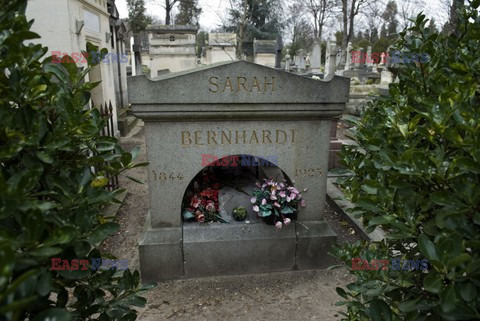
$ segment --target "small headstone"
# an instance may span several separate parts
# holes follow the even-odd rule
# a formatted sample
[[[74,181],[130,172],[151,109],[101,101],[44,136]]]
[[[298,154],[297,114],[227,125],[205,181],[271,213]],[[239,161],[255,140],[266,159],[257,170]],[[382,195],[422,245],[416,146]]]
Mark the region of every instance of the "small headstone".
[[[330,58],[331,46],[330,39],[327,39],[326,49],[325,58],[325,73],[327,73],[330,63]]]
[[[351,42],[349,42],[347,48],[347,52],[345,70],[350,70],[351,68],[352,52],[352,46]]]
[[[328,63],[326,71],[326,76],[332,75],[335,74],[336,66],[336,55],[337,57],[336,47],[335,43],[328,42],[327,47],[327,63]]]
[[[306,57],[305,53],[303,49],[300,49],[297,54],[296,57],[296,64],[298,71],[302,72],[303,71],[305,70],[306,66]]]
[[[368,46],[367,49],[366,64],[367,68],[372,67],[373,67],[372,52],[372,47],[370,46]]]
[[[318,73],[322,70],[320,70],[321,64],[321,44],[319,40],[318,39],[314,41],[314,42],[310,59],[310,67],[312,72],[314,73]]]

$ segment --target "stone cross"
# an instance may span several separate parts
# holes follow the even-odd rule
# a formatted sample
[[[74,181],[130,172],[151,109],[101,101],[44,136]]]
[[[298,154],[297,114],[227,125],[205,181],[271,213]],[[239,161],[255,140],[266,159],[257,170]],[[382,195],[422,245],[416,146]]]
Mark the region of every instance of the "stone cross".
[[[145,122],[146,153],[149,164],[147,168],[150,207],[145,226],[145,231],[139,244],[140,267],[142,279],[148,281],[231,274],[265,273],[298,269],[326,268],[335,262],[326,254],[336,236],[324,219],[330,135],[332,119],[341,115],[348,101],[350,80],[336,75],[328,81],[317,80],[243,61],[237,61],[165,75],[153,81],[142,75],[128,78],[129,97],[134,115]],[[183,198],[194,177],[205,168],[201,156],[206,154],[221,157],[228,155],[277,155],[277,165],[300,192],[309,188],[303,195],[307,207],[300,207],[295,221],[279,230],[258,220],[248,223],[231,220],[230,224],[187,222],[182,221]]]

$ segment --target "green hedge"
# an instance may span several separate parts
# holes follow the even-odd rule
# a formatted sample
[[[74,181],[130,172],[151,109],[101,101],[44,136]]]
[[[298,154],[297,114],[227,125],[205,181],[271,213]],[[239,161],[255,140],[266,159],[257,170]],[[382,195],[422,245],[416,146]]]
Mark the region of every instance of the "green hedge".
[[[476,0],[467,4],[459,25],[459,35],[440,35],[427,28],[425,16],[419,14],[413,27],[401,33],[394,50],[416,53],[428,53],[431,59],[428,63],[413,63],[398,65],[399,83],[390,84],[389,97],[383,97],[370,104],[359,120],[352,120],[354,127],[353,137],[359,146],[346,146],[341,154],[348,172],[354,176],[339,181],[345,193],[356,205],[352,213],[362,220],[369,232],[379,225],[387,232],[386,240],[382,242],[360,243],[335,249],[332,253],[351,267],[351,258],[361,258],[369,261],[377,259],[429,260],[429,270],[393,270],[391,264],[388,270],[369,270],[350,271],[357,279],[344,289],[338,288],[337,292],[345,299],[338,304],[347,306],[346,320],[480,320],[480,211],[480,21],[478,10],[480,1]]]
[[[51,271],[51,258],[74,259],[111,258],[99,251],[100,244],[120,227],[112,218],[102,216],[102,208],[114,202],[121,190],[106,191],[107,175],[119,174],[130,168],[143,165],[132,162],[138,150],[124,152],[114,137],[101,137],[100,132],[105,124],[97,108],[85,108],[90,98],[89,91],[98,84],[84,82],[84,78],[94,64],[80,72],[75,63],[51,64],[51,57],[44,58],[48,48],[26,43],[39,36],[29,30],[32,22],[28,22],[24,16],[27,0],[4,1],[0,9],[0,250],[0,320],[117,320],[136,320],[136,311],[130,307],[145,305],[145,299],[137,295],[152,285],[141,286],[138,272],[106,270]],[[95,165],[98,169],[95,174],[92,169]]]

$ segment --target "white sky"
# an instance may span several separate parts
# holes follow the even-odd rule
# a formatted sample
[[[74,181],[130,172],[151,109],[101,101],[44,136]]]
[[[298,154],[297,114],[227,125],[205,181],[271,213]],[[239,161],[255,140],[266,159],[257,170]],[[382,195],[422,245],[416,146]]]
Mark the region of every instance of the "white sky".
[[[200,25],[202,30],[210,31],[220,26],[221,26],[221,21],[226,18],[229,5],[229,0],[199,0],[199,4],[202,9],[202,13],[200,17]],[[436,14],[440,12],[440,0],[424,0],[426,4],[424,11],[428,17],[435,17],[437,22],[442,22],[439,16]],[[145,0],[147,10],[147,14],[157,16],[164,21],[164,10],[160,5],[156,5],[153,3],[163,3],[165,0]],[[128,12],[126,2],[126,0],[116,0],[116,5],[119,11],[121,19],[128,17]],[[285,1],[288,3],[291,1],[287,0]],[[290,39],[286,39],[287,43]],[[326,30],[328,34],[331,33]]]
[[[200,22],[201,28],[205,30],[209,30],[214,29],[220,25],[222,20],[226,17],[227,11],[229,4],[229,0],[199,0],[199,4],[202,9],[202,13],[200,17]],[[165,19],[165,10],[159,5],[154,5],[155,2],[163,4],[164,0],[145,0],[147,12],[147,14],[157,16],[163,20]],[[128,11],[127,7],[126,0],[117,0],[115,2],[121,18],[125,18],[128,17]]]

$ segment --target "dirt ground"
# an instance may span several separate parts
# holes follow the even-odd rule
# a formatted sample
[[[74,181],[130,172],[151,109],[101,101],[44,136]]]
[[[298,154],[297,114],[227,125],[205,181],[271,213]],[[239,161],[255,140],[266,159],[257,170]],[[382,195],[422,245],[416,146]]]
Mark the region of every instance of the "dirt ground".
[[[297,271],[251,275],[214,277],[171,281],[161,283],[153,290],[144,296],[149,300],[147,306],[139,311],[139,320],[148,321],[167,320],[312,320],[333,321],[342,319],[338,312],[341,308],[334,305],[340,298],[335,291],[336,287],[345,285],[351,280],[347,270],[342,268],[333,270]],[[146,168],[135,168],[127,174],[145,182],[143,186],[120,176],[120,185],[129,191],[117,216],[121,225],[121,230],[106,241],[106,249],[121,259],[128,259],[130,270],[139,269],[138,244],[144,225],[146,213],[149,207]],[[325,218],[337,234],[339,243],[355,241],[359,239],[347,222],[341,220],[341,216],[326,205]],[[129,137],[120,139],[125,150],[130,150],[137,145],[142,146],[137,161],[146,161],[143,127],[137,126]]]

